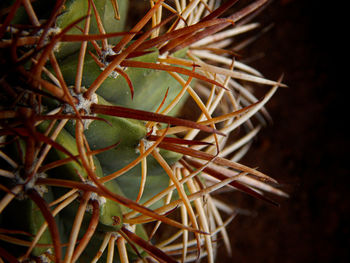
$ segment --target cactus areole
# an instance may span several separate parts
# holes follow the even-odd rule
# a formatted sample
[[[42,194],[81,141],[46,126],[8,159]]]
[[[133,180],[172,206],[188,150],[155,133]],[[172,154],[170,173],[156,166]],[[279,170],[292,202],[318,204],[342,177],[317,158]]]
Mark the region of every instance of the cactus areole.
[[[235,37],[257,29],[259,25],[253,21],[254,15],[267,1],[259,0],[248,3],[242,8],[235,7],[236,0],[154,0],[146,1],[112,0],[6,0],[0,2],[0,103],[0,262],[154,262],[189,262],[204,258],[214,263],[218,246],[225,246],[229,257],[231,251],[229,236],[225,227],[238,212],[235,208],[217,199],[217,189],[238,190],[275,205],[263,192],[286,196],[274,179],[257,170],[237,162],[249,148],[250,143],[269,116],[264,106],[278,87],[286,86],[280,81],[268,80],[258,71],[239,61],[240,57],[235,50]],[[251,88],[254,84],[267,88],[264,98],[255,98]],[[191,117],[185,117],[183,109],[190,113]]]

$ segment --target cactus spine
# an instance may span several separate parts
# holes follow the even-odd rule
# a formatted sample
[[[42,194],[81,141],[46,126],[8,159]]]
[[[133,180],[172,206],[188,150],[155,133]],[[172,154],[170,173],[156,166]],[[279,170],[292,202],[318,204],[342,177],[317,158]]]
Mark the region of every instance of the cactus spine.
[[[218,201],[213,192],[219,189],[237,189],[269,202],[275,203],[263,195],[263,191],[285,196],[285,193],[275,187],[276,181],[261,172],[238,163],[268,115],[264,106],[279,86],[285,86],[279,81],[267,80],[257,71],[238,61],[231,50],[234,36],[254,29],[259,25],[250,22],[250,16],[268,1],[258,0],[226,17],[227,11],[234,9],[235,0],[224,1],[206,0],[179,1],[153,0],[137,4],[149,9],[135,22],[127,17],[133,13],[136,1],[120,0],[65,0],[50,1],[11,0],[0,3],[1,92],[0,121],[0,260],[12,262],[121,262],[155,260],[162,262],[191,261],[204,257],[214,263],[218,243],[214,241],[221,237],[228,253],[231,253],[226,225],[236,215],[236,210]],[[262,99],[256,99],[243,83],[272,86]],[[193,104],[199,115],[192,120],[176,117],[181,109]],[[245,127],[247,132],[232,139],[228,137],[240,127]],[[157,232],[161,225],[177,230],[164,235]],[[257,115],[259,123],[251,118]]]

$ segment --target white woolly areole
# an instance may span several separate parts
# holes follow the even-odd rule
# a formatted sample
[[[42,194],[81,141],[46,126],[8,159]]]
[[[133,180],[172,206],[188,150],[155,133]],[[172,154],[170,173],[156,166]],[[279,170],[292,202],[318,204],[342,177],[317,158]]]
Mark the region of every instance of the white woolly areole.
[[[43,254],[39,256],[39,260],[42,260],[39,262],[46,263],[50,263],[53,261],[46,255],[52,255],[53,253],[51,248],[49,249]]]
[[[96,116],[95,114],[91,114],[91,110],[90,109],[92,104],[97,104],[98,102],[98,98],[96,94],[92,94],[91,98],[90,99],[86,99],[83,95],[83,93],[77,94],[76,94],[72,88],[70,89],[69,89],[72,96],[76,98],[78,100],[78,104],[74,105],[79,112],[82,108],[87,115],[88,116]],[[66,113],[76,114],[72,106],[66,103],[64,111]],[[89,125],[91,124],[93,120],[89,119],[84,119],[83,122],[85,131],[87,128],[88,130]],[[84,90],[86,88],[82,87],[83,91]]]
[[[101,208],[106,202],[107,201],[105,197],[101,196],[94,192],[92,192],[90,196],[90,200],[96,200],[98,203]],[[88,212],[92,213],[93,209],[92,205],[90,204],[88,204],[86,210]],[[90,185],[92,186],[96,186],[95,183],[89,180],[86,180],[85,183]]]
[[[38,178],[47,178],[47,174],[43,173],[39,173],[35,174],[31,180],[27,182],[23,179],[20,177],[19,172],[18,170],[15,174],[15,179],[17,183],[18,184],[22,184],[24,185],[24,189],[25,191],[20,192],[16,197],[16,199],[21,200],[25,200],[27,197],[25,193],[28,189],[35,189],[40,196],[43,197],[45,193],[49,192],[48,191],[48,188],[44,185],[36,185],[35,183]]]
[[[148,141],[148,140],[144,138],[140,139],[143,141],[145,150],[146,152],[155,142],[153,141]],[[136,146],[135,152],[138,154],[140,154],[140,145],[139,143],[137,148]]]
[[[53,27],[55,28],[49,28],[47,32],[46,38],[44,40],[44,45],[46,45],[50,43],[52,38],[56,35],[60,33],[61,32],[61,28],[57,27]],[[61,43],[59,40],[55,45],[53,52],[59,52],[59,50]],[[38,36],[41,36],[44,31],[43,29],[40,29],[37,33]]]
[[[90,200],[96,200],[98,203],[100,208],[101,207],[107,202],[105,201],[107,201],[105,197],[100,196],[97,194],[93,192],[90,197]],[[88,204],[86,210],[88,212],[92,213],[93,209],[92,205],[90,204]]]
[[[49,255],[53,255],[53,252],[51,248],[50,247],[47,251],[40,255],[39,255],[37,260],[31,260],[27,262],[30,263],[38,263],[36,262],[45,263],[52,263],[52,260],[47,256]]]
[[[102,53],[100,57],[102,63],[107,64],[105,63],[109,63],[106,61],[106,57],[109,56],[113,56],[119,54],[115,52],[114,52],[111,45],[108,45],[107,49],[102,51]]]
[[[107,76],[115,79],[119,76],[119,73],[115,71],[113,71]],[[109,64],[110,63],[106,63],[106,67],[102,67],[100,68],[102,72],[103,71],[104,71]],[[121,68],[118,66],[117,66],[117,67]]]
[[[105,59],[109,56],[112,56],[117,55],[121,52],[118,53],[114,52],[112,48],[112,46],[108,45],[107,49],[102,51],[102,53],[100,57],[100,62],[106,66],[100,68],[103,72],[110,63]],[[115,71],[112,71],[109,75],[109,77],[116,79],[119,75],[119,73]],[[118,66],[115,67],[125,71],[126,69],[127,68],[123,68],[118,65]]]
[[[156,142],[152,141],[149,141],[145,138],[143,138],[141,139],[144,145],[145,151],[146,151]],[[147,134],[151,134],[152,135],[157,136],[157,129],[156,125],[155,125],[150,128],[151,127],[147,127]],[[136,153],[139,154],[140,154],[140,143],[139,143],[135,150]],[[159,149],[154,149],[157,150]]]

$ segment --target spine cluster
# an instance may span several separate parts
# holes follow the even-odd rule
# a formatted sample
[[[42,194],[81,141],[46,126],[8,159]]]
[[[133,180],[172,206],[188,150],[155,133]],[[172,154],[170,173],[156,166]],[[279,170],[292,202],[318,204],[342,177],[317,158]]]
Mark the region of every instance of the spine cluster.
[[[0,261],[19,262],[130,262],[146,260],[164,262],[191,262],[206,257],[209,262],[214,262],[218,246],[225,246],[227,253],[231,254],[229,235],[225,227],[240,211],[216,198],[222,190],[232,191],[239,190],[274,205],[278,203],[265,196],[266,192],[287,197],[278,187],[278,182],[262,172],[238,162],[251,146],[251,142],[261,128],[270,118],[264,106],[279,87],[286,87],[280,80],[268,80],[258,71],[241,62],[239,51],[244,45],[235,43],[236,36],[256,31],[260,24],[251,21],[267,1],[257,0],[240,9],[235,6],[236,0],[221,1],[217,0],[160,0],[140,1],[118,0],[11,0],[0,3],[0,205]],[[268,90],[263,98],[255,98],[252,86],[267,86]],[[191,113],[191,118],[182,117],[186,111]],[[176,231],[159,231],[173,227]]]

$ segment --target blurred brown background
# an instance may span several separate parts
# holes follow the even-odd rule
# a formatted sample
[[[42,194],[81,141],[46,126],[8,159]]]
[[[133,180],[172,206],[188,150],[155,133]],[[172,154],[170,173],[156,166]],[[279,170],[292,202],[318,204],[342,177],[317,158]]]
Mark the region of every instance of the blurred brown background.
[[[298,0],[276,0],[256,19],[266,24],[274,23],[274,27],[256,42],[243,52],[244,56],[259,57],[262,53],[266,56],[249,63],[272,79],[277,79],[281,73],[285,74],[284,82],[288,85],[289,89],[280,89],[267,106],[274,123],[262,130],[249,153],[241,162],[257,168],[279,180],[285,189],[290,195],[290,199],[279,199],[281,207],[277,208],[239,193],[229,196],[235,205],[252,210],[256,216],[240,216],[232,222],[229,228],[233,250],[233,259],[224,259],[219,257],[218,262],[350,262],[349,213],[348,189],[350,172],[346,152],[349,148],[348,134],[346,124],[349,118],[345,112],[346,91],[349,87],[345,82],[342,68],[346,68],[347,61],[342,47],[346,30],[337,30],[342,27],[341,21],[346,19],[343,13],[344,8],[328,1]]]

